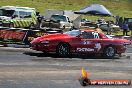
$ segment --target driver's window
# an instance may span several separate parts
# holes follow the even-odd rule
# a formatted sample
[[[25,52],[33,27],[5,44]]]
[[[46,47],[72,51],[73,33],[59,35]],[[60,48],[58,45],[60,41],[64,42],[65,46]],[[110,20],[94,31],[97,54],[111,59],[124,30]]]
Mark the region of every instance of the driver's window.
[[[94,34],[93,36],[92,32],[82,32],[82,36],[83,38],[92,39],[94,38]]]

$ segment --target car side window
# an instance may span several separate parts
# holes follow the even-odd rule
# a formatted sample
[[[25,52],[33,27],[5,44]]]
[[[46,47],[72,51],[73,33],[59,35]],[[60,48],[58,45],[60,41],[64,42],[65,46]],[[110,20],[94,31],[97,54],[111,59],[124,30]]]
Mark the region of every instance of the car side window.
[[[18,12],[19,13],[20,12],[16,11],[15,11],[12,17],[15,18],[19,16]]]
[[[22,11],[19,11],[20,17],[20,18],[24,18],[26,16],[26,12]]]
[[[33,13],[30,12],[26,12],[26,14],[25,18],[31,18],[31,14]]]
[[[82,32],[82,36],[83,38],[92,39],[94,38],[94,34],[93,36],[92,32]]]

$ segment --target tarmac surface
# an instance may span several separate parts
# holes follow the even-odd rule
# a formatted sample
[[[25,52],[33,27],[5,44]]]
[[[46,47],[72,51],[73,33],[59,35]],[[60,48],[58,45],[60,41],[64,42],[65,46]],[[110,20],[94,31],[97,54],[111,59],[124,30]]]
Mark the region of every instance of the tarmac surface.
[[[44,55],[42,52],[34,51],[28,48],[23,48],[3,47],[1,45],[0,50],[0,88],[83,88],[78,81],[78,79],[81,75],[81,69],[82,67],[89,72],[89,78],[92,79],[127,79],[132,80],[132,46],[129,46],[126,53],[123,54],[122,57],[116,57],[113,59],[102,59],[101,57],[97,57],[89,55],[76,55],[70,58],[61,58],[57,56],[54,54]],[[128,86],[86,86],[86,88],[132,88],[132,85]]]

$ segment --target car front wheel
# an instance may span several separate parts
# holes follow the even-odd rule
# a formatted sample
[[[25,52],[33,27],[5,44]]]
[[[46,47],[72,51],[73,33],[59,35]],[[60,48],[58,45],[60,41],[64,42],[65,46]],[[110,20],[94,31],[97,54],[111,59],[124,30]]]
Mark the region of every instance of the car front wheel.
[[[103,55],[105,56],[105,58],[111,59],[112,57],[113,59],[116,53],[116,51],[114,47],[112,46],[107,46],[109,47],[105,48]]]
[[[56,53],[60,56],[64,57],[69,56],[70,52],[70,46],[68,44],[64,43],[60,44],[59,44],[57,48]]]

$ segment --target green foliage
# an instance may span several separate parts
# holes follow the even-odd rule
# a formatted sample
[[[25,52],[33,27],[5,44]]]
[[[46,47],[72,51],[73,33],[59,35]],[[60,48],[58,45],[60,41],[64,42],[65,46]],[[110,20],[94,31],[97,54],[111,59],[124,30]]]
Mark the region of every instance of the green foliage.
[[[0,0],[0,6],[8,5],[19,6],[25,6],[32,7],[36,8],[39,12],[40,11],[41,14],[44,14],[45,9],[52,9],[67,10],[79,10],[84,7],[94,3],[101,4],[105,6],[107,8],[115,15],[117,15],[125,17],[132,17],[132,0]]]

